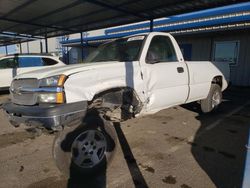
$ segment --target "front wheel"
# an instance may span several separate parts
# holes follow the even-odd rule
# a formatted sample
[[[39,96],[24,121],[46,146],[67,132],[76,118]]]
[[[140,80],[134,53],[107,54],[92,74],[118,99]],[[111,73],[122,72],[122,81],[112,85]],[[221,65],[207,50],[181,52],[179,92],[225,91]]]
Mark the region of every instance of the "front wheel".
[[[53,157],[55,160],[57,166],[64,174],[68,176],[72,176],[72,174],[83,175],[92,174],[96,173],[101,172],[105,169],[110,162],[115,149],[116,136],[113,125],[99,116],[92,116],[86,118],[84,124],[76,128],[70,128],[68,127],[57,135],[55,138],[53,146]]]
[[[217,109],[220,104],[222,100],[222,94],[221,87],[217,84],[212,84],[208,95],[206,99],[201,100],[201,108],[202,112],[207,113],[208,113],[216,109]]]

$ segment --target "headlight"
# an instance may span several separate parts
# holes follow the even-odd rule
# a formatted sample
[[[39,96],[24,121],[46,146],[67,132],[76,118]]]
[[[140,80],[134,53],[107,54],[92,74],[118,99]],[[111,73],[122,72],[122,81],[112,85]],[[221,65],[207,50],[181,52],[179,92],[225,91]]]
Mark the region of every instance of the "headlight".
[[[54,76],[42,79],[39,82],[39,86],[42,87],[52,87],[59,86],[59,87],[63,86],[64,83],[67,77],[64,75],[56,75],[58,76]]]
[[[44,78],[39,81],[39,87],[44,89],[44,92],[38,94],[38,102],[41,103],[64,103],[65,101],[65,95],[63,91],[63,86],[65,81],[67,77],[64,75],[59,75],[55,76]]]
[[[41,103],[64,103],[65,101],[65,99],[64,92],[59,92],[57,93],[42,93],[38,95],[38,102]]]

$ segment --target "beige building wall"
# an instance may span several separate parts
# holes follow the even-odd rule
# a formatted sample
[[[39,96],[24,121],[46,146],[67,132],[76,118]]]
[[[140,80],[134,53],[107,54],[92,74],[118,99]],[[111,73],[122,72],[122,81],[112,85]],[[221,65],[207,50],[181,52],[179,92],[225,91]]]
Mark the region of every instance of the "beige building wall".
[[[201,34],[181,36],[176,36],[177,40],[179,44],[192,44],[192,53],[191,60],[204,60],[204,61],[208,60],[212,60],[214,47],[215,42],[224,41],[239,41],[240,45],[238,55],[238,60],[236,64],[230,66],[231,76],[231,81],[233,85],[244,86],[250,86],[250,55],[249,51],[250,47],[250,36],[247,31],[234,31],[236,32],[226,31],[228,32],[215,33],[205,34],[201,35]]]

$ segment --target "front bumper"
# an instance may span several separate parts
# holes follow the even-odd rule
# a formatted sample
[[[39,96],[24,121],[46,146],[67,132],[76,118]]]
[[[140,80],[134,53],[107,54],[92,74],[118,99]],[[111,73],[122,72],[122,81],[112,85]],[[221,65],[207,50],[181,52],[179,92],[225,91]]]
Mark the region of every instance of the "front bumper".
[[[27,106],[21,105],[17,105],[13,103],[5,103],[2,107],[6,113],[9,119],[10,123],[14,125],[14,126],[18,126],[23,123],[29,126],[45,128],[51,130],[61,130],[63,126],[67,126],[73,124],[80,123],[83,119],[86,113],[87,109],[87,101],[83,101],[79,102],[66,104],[54,105]]]

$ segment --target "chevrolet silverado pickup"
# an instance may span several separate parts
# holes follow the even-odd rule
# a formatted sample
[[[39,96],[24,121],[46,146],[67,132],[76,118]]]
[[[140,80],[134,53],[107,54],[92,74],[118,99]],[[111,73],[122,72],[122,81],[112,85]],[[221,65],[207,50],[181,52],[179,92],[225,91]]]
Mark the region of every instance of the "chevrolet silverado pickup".
[[[100,171],[111,159],[115,146],[116,135],[112,126],[112,121],[122,121],[143,115],[152,114],[164,109],[177,105],[198,101],[204,113],[210,112],[216,109],[222,101],[222,91],[227,88],[229,77],[229,64],[206,61],[185,61],[178,45],[174,38],[168,33],[152,32],[148,34],[141,34],[117,39],[101,45],[89,55],[84,64],[48,68],[18,75],[11,83],[10,91],[11,101],[2,106],[12,124],[16,126],[23,124],[57,132],[53,147],[53,156],[57,165],[63,172],[68,173],[70,167],[81,173],[90,173]]]

